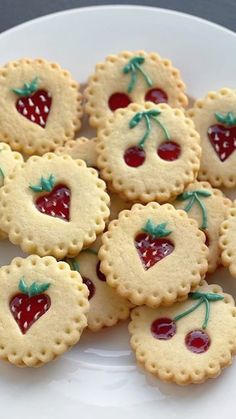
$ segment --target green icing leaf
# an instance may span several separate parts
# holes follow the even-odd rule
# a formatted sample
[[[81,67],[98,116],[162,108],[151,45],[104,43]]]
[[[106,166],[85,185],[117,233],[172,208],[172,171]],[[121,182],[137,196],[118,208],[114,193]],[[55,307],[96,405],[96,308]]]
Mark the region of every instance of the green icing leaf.
[[[13,88],[10,90],[20,96],[29,96],[36,91],[37,91],[38,87],[38,84],[39,78],[37,77],[33,79],[31,83],[24,83],[23,87],[21,88]]]
[[[225,297],[216,293],[211,293],[197,292],[193,292],[188,295],[193,299],[198,299],[203,297],[207,299],[209,301],[217,301],[225,299],[223,298]]]
[[[47,283],[39,284],[35,282],[36,283],[32,283],[29,289],[28,294],[30,297],[36,295],[43,293],[45,291],[50,287],[50,283]]]
[[[35,192],[40,192],[44,191],[51,192],[55,184],[55,179],[54,175],[51,174],[47,179],[43,177],[41,177],[39,185],[30,185],[29,188]]]
[[[19,283],[18,287],[21,292],[28,295],[28,287],[25,281],[24,277],[22,277],[19,282]]]
[[[171,230],[167,230],[166,227],[167,223],[163,223],[155,225],[152,221],[151,219],[148,219],[143,230],[144,231],[148,233],[154,237],[165,237],[172,233],[172,231]]]
[[[66,258],[65,261],[69,264],[70,268],[70,269],[75,271],[80,272],[79,269],[79,265],[78,261],[74,258]]]
[[[220,112],[216,112],[215,115],[216,120],[221,123],[222,123],[227,126],[229,126],[236,125],[236,117],[233,112],[229,112],[226,114],[221,114]]]

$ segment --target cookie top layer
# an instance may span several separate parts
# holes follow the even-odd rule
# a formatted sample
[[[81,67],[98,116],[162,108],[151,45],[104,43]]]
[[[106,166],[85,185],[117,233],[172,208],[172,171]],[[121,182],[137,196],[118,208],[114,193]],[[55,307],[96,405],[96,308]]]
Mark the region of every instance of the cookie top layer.
[[[105,275],[100,270],[100,263],[97,256],[97,252],[92,248],[83,250],[76,258],[70,259],[66,259],[72,269],[77,270],[80,274],[84,283],[86,284],[89,290],[89,296],[90,308],[87,316],[88,322],[88,328],[93,331],[97,331],[105,327],[110,327],[116,324],[120,320],[124,320],[128,318],[130,309],[132,305],[125,299],[119,296],[114,289],[113,289],[107,284]]]
[[[70,156],[74,159],[81,159],[85,161],[87,166],[96,168],[97,162],[96,142],[96,138],[90,139],[89,139],[85,137],[80,137],[75,140],[71,140],[65,143],[65,145],[55,150],[56,154],[62,155],[66,154]]]
[[[98,131],[98,140],[97,145],[98,159],[97,164],[101,172],[101,177],[107,181],[111,188],[128,200],[145,203],[155,200],[159,202],[165,202],[182,192],[187,185],[195,180],[200,164],[201,151],[199,134],[195,130],[192,121],[179,109],[174,109],[165,104],[157,106],[149,102],[143,105],[132,104],[125,109],[116,111],[114,115],[107,120],[103,128]]]
[[[236,90],[224,88],[216,92],[209,92],[205,98],[201,100],[197,100],[193,108],[187,111],[187,116],[191,117],[201,138],[202,153],[200,170],[198,176],[200,180],[208,180],[212,185],[217,187],[221,186],[232,187],[236,185],[236,177],[235,173],[236,155],[235,151],[236,145]]]
[[[232,201],[224,196],[224,195],[219,189],[213,189],[208,182],[203,182],[195,181],[186,188],[184,193],[179,196],[173,204],[178,209],[184,209],[188,214],[190,218],[194,218],[198,223],[198,227],[203,231],[206,236],[206,243],[209,249],[208,264],[209,262],[208,271],[210,273],[214,272],[221,261],[220,257],[221,253],[218,243],[219,239],[220,226],[226,215],[227,211],[232,206]]]
[[[24,164],[6,179],[5,184],[0,190],[0,221],[2,229],[7,232],[12,243],[20,245],[23,251],[30,253],[36,253],[41,256],[52,255],[60,259],[67,255],[74,256],[83,248],[95,241],[97,235],[104,230],[105,222],[109,215],[109,197],[105,191],[105,183],[99,178],[96,169],[88,168],[82,160],[74,160],[68,156],[57,156],[52,153],[47,153],[43,157],[33,156]]]
[[[145,206],[138,204],[134,205],[131,210],[125,210],[121,212],[118,219],[111,222],[108,227],[108,231],[102,235],[102,246],[99,252],[99,258],[101,262],[101,270],[106,276],[108,284],[116,289],[121,296],[128,299],[135,305],[145,304],[154,308],[161,304],[170,305],[178,299],[186,297],[190,290],[196,288],[207,270],[207,262],[208,250],[204,243],[205,239],[204,233],[198,230],[196,221],[188,218],[186,212],[174,209],[171,204],[160,205],[156,203],[150,203]]]
[[[171,61],[161,58],[157,53],[148,53],[144,51],[130,52],[126,51],[116,55],[109,55],[104,62],[96,65],[95,73],[89,79],[87,88],[85,90],[85,96],[87,100],[85,111],[90,115],[90,125],[96,128],[102,125],[105,119],[110,117],[114,110],[128,106],[131,102],[143,105],[147,101],[151,101],[156,104],[164,102],[173,107],[183,107],[187,106],[188,100],[185,94],[185,86],[180,76],[179,70],[173,67]]]
[[[72,80],[70,73],[62,69],[58,64],[48,62],[42,59],[22,59],[17,61],[11,62],[0,69],[0,88],[1,92],[0,101],[0,137],[14,149],[29,155],[36,153],[41,154],[51,151],[62,144],[67,140],[73,138],[75,131],[79,129],[81,125],[80,120],[82,116],[82,96],[79,90],[79,85],[76,81]]]
[[[179,384],[200,383],[209,378],[216,377],[224,367],[231,364],[233,355],[236,351],[236,310],[234,301],[232,296],[224,293],[218,285],[209,285],[204,281],[200,288],[185,301],[169,307],[161,307],[157,309],[152,309],[144,306],[136,308],[132,311],[132,321],[128,327],[131,334],[131,344],[136,354],[137,359],[149,371],[162,380]]]
[[[63,353],[78,341],[83,330],[88,323],[85,315],[89,308],[87,287],[83,284],[79,273],[71,271],[66,263],[57,261],[52,257],[41,258],[33,254],[26,259],[15,258],[10,265],[0,268],[0,358],[5,359],[18,366],[39,366],[52,360]]]

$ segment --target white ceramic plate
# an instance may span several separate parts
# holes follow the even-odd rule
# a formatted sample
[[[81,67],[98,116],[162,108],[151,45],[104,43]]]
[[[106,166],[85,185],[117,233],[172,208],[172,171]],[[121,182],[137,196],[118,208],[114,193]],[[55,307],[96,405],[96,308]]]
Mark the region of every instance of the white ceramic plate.
[[[235,415],[236,379],[236,363],[230,368],[225,370],[219,378],[198,386],[179,387],[175,385],[165,384],[147,374],[137,367],[129,346],[127,324],[122,324],[112,329],[108,329],[96,334],[85,333],[79,345],[56,361],[40,369],[20,369],[1,362],[0,367],[0,413],[2,418],[47,419],[76,418],[119,419],[126,415],[129,419],[159,418],[179,419],[184,417],[194,419]],[[0,35],[0,64],[23,56],[36,57],[41,56],[58,62],[73,73],[73,77],[84,83],[98,61],[103,60],[107,54],[127,50],[145,49],[159,52],[162,56],[171,58],[176,66],[180,68],[190,96],[199,98],[208,91],[224,87],[236,87],[236,34],[209,22],[190,16],[167,10],[126,6],[110,6],[74,10],[52,15],[29,22]],[[207,280],[225,285],[225,289],[236,295],[236,282],[223,269]],[[19,249],[6,242],[0,242],[0,264],[7,264],[13,256],[21,255]]]

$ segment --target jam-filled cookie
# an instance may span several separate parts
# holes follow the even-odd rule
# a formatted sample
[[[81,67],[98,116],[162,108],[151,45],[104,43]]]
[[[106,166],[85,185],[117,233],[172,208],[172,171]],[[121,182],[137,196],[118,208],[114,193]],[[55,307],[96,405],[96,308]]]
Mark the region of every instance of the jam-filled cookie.
[[[231,207],[232,203],[220,190],[212,188],[208,182],[203,182],[195,181],[194,183],[190,184],[182,194],[178,196],[176,200],[173,204],[177,209],[184,209],[188,214],[190,218],[194,218],[198,223],[198,227],[205,233],[206,239],[206,244],[209,249],[208,264],[209,262],[208,271],[210,273],[214,272],[221,261],[220,257],[221,253],[218,242],[219,240],[220,226],[226,216],[227,210]]]
[[[200,180],[207,180],[215,187],[224,186],[230,188],[236,185],[235,165],[236,163],[236,110],[236,90],[232,90],[224,88],[216,92],[209,92],[205,98],[201,100],[197,100],[193,108],[188,111],[187,115],[192,118],[196,128],[200,135],[201,139],[202,153],[200,170],[198,176]]]
[[[0,267],[0,358],[18,366],[38,367],[52,360],[63,353],[78,342],[83,330],[87,325],[86,314],[89,308],[87,287],[82,282],[81,276],[76,272],[72,272],[67,264],[63,262],[57,262],[54,258],[49,256],[42,258],[34,254],[25,259],[16,258],[7,266]]]
[[[99,257],[101,261],[100,270],[105,274],[108,284],[116,289],[119,294],[136,305],[146,304],[154,308],[161,304],[169,305],[179,299],[186,297],[190,290],[196,288],[206,272],[208,265],[207,261],[208,251],[206,246],[204,233],[199,230],[195,220],[188,218],[186,212],[175,209],[171,204],[160,205],[156,203],[150,203],[145,206],[136,203],[130,211],[126,209],[120,213],[118,220],[114,220],[109,224],[107,232],[103,234],[102,239],[103,244],[99,252]]]
[[[187,300],[169,307],[161,307],[155,310],[145,306],[136,308],[132,312],[132,320],[129,326],[129,330],[131,334],[131,345],[135,352],[137,360],[150,372],[162,380],[169,382],[174,382],[181,385],[193,383],[201,383],[209,378],[213,378],[219,375],[222,369],[232,363],[232,357],[236,352],[236,310],[234,301],[232,296],[224,293],[218,285],[208,285],[204,280],[197,291],[190,293]]]
[[[21,246],[22,250],[28,253],[36,253],[41,256],[52,255],[60,259],[66,256],[76,256],[83,247],[88,247],[104,229],[106,220],[109,215],[109,197],[105,191],[105,183],[99,178],[96,169],[88,168],[82,160],[74,160],[69,156],[58,156],[52,153],[47,153],[43,157],[33,156],[5,180],[5,184],[0,190],[0,226],[9,236],[10,241]]]
[[[90,78],[85,92],[85,96],[87,100],[86,110],[90,117],[90,126],[97,127],[101,126],[106,118],[109,118],[115,110],[126,107],[131,103],[138,103],[143,105],[147,100],[155,104],[166,103],[173,107],[184,107],[189,103],[185,93],[185,86],[180,76],[179,70],[173,67],[171,62],[166,59],[162,59],[157,53],[148,53],[143,51],[131,52],[126,51],[116,55],[111,55],[107,57],[104,63],[97,64],[95,72]]]
[[[219,244],[222,251],[221,259],[224,266],[228,267],[232,276],[236,278],[236,199],[233,203],[232,208],[229,209],[224,221],[222,223],[220,229],[220,237]]]
[[[88,286],[90,307],[87,317],[88,321],[88,328],[93,331],[97,331],[105,327],[109,327],[115,325],[120,320],[124,320],[128,318],[131,305],[127,300],[119,296],[114,289],[113,289],[107,284],[105,275],[100,270],[100,263],[98,259],[97,251],[93,248],[83,250],[76,258],[68,259],[67,257],[66,262],[70,264],[71,269],[79,272],[82,277],[82,282]]]
[[[149,102],[144,105],[132,104],[125,109],[117,111],[114,115],[107,120],[103,128],[98,131],[97,149],[98,155],[97,165],[100,170],[101,177],[105,179],[112,190],[131,201],[139,201],[144,203],[152,201],[165,202],[181,193],[187,185],[195,180],[199,169],[201,152],[199,135],[194,128],[192,121],[179,109],[174,109],[166,104],[154,105]]]
[[[82,110],[82,96],[79,90],[79,84],[72,79],[69,72],[62,69],[58,64],[49,62],[42,59],[22,59],[17,61],[11,62],[0,68],[0,137],[14,149],[29,155],[36,154],[43,154],[54,149],[73,137],[76,130],[80,128],[81,124]]]
[[[64,146],[58,148],[55,152],[60,155],[65,155],[65,154],[69,155],[74,159],[81,159],[85,161],[87,165],[87,166],[96,168],[97,162],[96,142],[96,138],[90,139],[89,139],[85,137],[80,137],[78,138],[79,139],[67,141]]]

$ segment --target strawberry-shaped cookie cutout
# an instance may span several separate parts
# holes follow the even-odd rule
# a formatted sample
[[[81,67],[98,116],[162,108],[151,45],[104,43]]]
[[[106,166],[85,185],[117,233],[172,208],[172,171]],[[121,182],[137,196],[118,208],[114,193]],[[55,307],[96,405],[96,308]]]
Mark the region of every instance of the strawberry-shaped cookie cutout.
[[[40,284],[33,282],[29,288],[26,284],[24,278],[21,278],[19,282],[19,289],[21,292],[13,297],[10,302],[10,310],[22,333],[25,334],[32,325],[42,316],[47,312],[51,305],[50,297],[46,294],[43,293],[49,288],[50,284],[48,283]]]
[[[16,102],[16,108],[19,113],[26,118],[32,122],[37,124],[43,128],[45,128],[47,120],[50,110],[52,102],[52,99],[50,95],[46,90],[42,89],[38,89],[38,78],[37,77],[30,83],[24,83],[23,88],[15,88],[11,90],[19,96]]]
[[[219,123],[210,126],[207,131],[208,137],[216,153],[221,161],[223,162],[233,153],[236,148],[236,116],[234,116],[233,112],[229,112],[225,115],[224,115],[216,111],[215,115],[216,119]]]
[[[53,175],[50,175],[48,179],[42,177],[39,185],[31,185],[29,188],[35,192],[41,192],[46,191],[48,193],[37,198],[35,202],[35,207],[42,213],[54,217],[59,218],[65,221],[69,221],[70,201],[70,189],[66,186],[62,184],[55,185],[55,179]]]
[[[143,120],[145,124],[145,131],[143,136],[140,140],[137,146],[130,147],[125,151],[124,156],[125,163],[129,166],[133,167],[137,167],[141,166],[145,162],[146,154],[144,149],[145,143],[149,136],[151,132],[152,128],[152,122],[156,123],[162,130],[164,134],[165,141],[160,144],[157,150],[157,153],[160,158],[167,161],[173,161],[179,158],[181,151],[180,145],[171,139],[167,129],[161,122],[158,117],[161,113],[161,110],[155,109],[150,110],[136,113],[129,123],[129,128],[132,129],[136,127]]]
[[[163,223],[156,225],[149,219],[143,229],[143,232],[138,234],[135,238],[135,245],[141,260],[146,271],[147,270],[167,256],[172,253],[174,249],[174,245],[171,241],[165,237],[172,233],[171,231],[166,229],[167,223]]]
[[[159,318],[154,320],[151,325],[151,332],[153,336],[157,339],[162,340],[168,340],[172,338],[177,332],[177,327],[176,322],[195,311],[197,308],[203,304],[205,305],[205,316],[203,324],[201,329],[196,329],[189,331],[185,338],[185,344],[188,350],[194,353],[200,354],[206,352],[209,348],[211,343],[210,338],[205,329],[206,329],[208,324],[210,313],[210,303],[225,299],[222,295],[197,291],[189,294],[189,297],[197,301],[198,302],[185,311],[179,314],[172,319],[166,317],[164,318]]]

